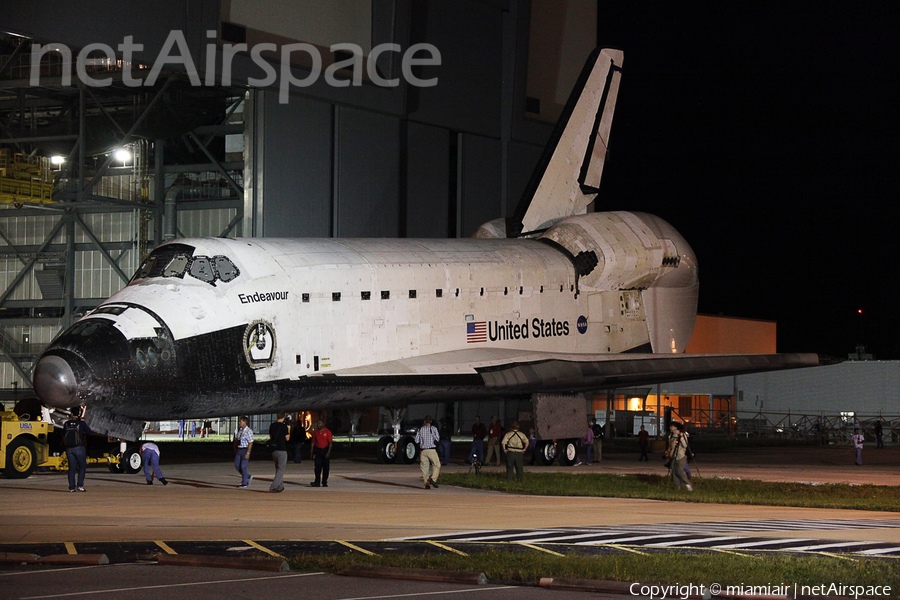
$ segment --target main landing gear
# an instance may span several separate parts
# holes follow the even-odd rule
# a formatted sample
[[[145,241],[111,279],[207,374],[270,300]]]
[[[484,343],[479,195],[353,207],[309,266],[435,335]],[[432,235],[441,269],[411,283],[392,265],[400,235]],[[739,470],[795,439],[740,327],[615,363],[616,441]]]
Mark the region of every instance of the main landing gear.
[[[386,464],[398,462],[405,464],[413,464],[418,456],[418,449],[412,436],[400,434],[400,426],[406,408],[390,408],[393,435],[386,435],[381,437],[378,443],[377,458],[379,463]]]
[[[570,439],[564,440],[538,440],[535,449],[535,462],[541,466],[548,466],[558,459],[560,466],[573,466],[577,460],[577,449],[576,440]]]
[[[143,459],[138,449],[127,447],[125,442],[120,442],[120,452],[118,456],[119,461],[108,465],[109,472],[118,473],[135,474],[140,472],[143,466]]]

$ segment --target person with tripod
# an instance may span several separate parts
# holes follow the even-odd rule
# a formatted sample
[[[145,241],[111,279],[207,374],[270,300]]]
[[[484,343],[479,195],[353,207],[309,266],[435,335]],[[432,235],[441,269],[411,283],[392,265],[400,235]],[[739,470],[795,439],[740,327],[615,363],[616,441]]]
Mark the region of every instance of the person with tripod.
[[[676,490],[680,489],[682,483],[684,483],[686,488],[689,493],[693,489],[690,482],[690,478],[685,472],[685,466],[687,462],[687,436],[683,429],[683,424],[673,422],[670,426],[669,444],[665,455],[667,460],[666,465],[670,467],[672,477]]]

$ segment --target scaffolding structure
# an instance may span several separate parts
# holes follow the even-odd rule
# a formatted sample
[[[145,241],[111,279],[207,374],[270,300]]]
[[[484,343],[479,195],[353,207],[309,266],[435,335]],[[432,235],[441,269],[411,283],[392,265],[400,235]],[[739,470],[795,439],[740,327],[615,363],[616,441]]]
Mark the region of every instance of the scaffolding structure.
[[[125,69],[135,74],[146,66],[118,61],[93,60],[88,72],[109,76],[112,83],[104,88],[73,84],[75,67],[49,51],[40,59],[40,86],[31,86],[31,49],[34,39],[0,32],[0,342],[0,401],[10,403],[31,394],[31,369],[54,336],[126,284],[140,261],[159,243],[185,235],[179,227],[180,214],[203,213],[204,219],[183,218],[187,235],[235,235],[243,219],[243,162],[240,155],[225,163],[224,136],[244,133],[239,107],[245,96],[244,88],[192,87],[184,72],[165,72],[154,86],[129,87],[122,82]],[[213,224],[215,232],[202,229],[203,219]],[[126,159],[116,155],[116,149],[128,152]]]

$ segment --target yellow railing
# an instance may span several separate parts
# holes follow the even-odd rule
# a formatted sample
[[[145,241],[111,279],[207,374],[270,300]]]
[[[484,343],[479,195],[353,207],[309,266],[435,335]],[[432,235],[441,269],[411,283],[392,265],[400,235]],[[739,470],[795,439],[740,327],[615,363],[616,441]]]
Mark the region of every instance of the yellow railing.
[[[27,202],[34,203],[43,203],[50,202],[53,189],[53,174],[50,167],[49,159],[42,157],[29,157],[19,153],[14,153],[5,148],[0,150],[0,202],[18,204]]]

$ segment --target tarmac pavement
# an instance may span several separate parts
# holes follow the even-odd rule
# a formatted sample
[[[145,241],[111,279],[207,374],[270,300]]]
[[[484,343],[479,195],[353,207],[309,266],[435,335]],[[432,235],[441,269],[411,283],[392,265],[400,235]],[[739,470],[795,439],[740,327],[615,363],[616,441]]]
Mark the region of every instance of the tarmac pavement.
[[[248,539],[269,540],[378,540],[488,529],[532,528],[772,519],[896,519],[897,513],[863,511],[685,503],[627,499],[522,496],[444,486],[430,490],[423,489],[418,465],[381,465],[365,456],[343,459],[341,448],[335,448],[328,488],[311,488],[312,462],[288,463],[283,494],[268,493],[274,470],[271,461],[255,454],[249,466],[254,478],[249,490],[238,489],[239,477],[228,457],[199,463],[180,455],[168,464],[163,450],[162,467],[170,485],[146,485],[143,475],[112,474],[104,468],[89,468],[84,493],[68,493],[65,472],[38,473],[25,480],[0,479],[0,506],[5,522],[0,532],[0,543]],[[773,481],[843,482],[900,485],[900,448],[867,451],[867,465],[854,466],[849,448],[758,449],[700,456],[694,467],[702,477],[735,477]],[[570,467],[530,467],[526,470],[560,469],[576,473],[665,473],[661,462],[639,463],[634,455],[609,453],[599,464]],[[900,542],[900,529],[867,530],[866,535],[883,541]],[[827,539],[858,536],[859,532],[826,530]],[[459,463],[443,468],[448,471],[467,471],[467,466]],[[765,534],[789,537],[790,531]]]
[[[161,553],[219,556],[287,556],[301,539],[305,552],[465,552],[468,546],[427,540],[473,531],[522,529],[630,527],[658,524],[728,523],[730,535],[777,539],[866,540],[900,545],[900,514],[886,512],[704,504],[625,499],[521,496],[450,487],[424,490],[418,465],[380,465],[363,453],[335,447],[328,488],[311,488],[312,463],[288,464],[283,494],[267,492],[275,468],[265,454],[254,454],[250,467],[255,477],[249,490],[238,489],[239,477],[233,468],[229,448],[184,445],[163,447],[162,468],[170,485],[146,485],[143,475],[112,474],[104,468],[89,468],[84,493],[68,493],[65,472],[38,473],[25,480],[0,479],[0,513],[5,517],[0,532],[0,552],[33,552],[40,555],[101,553],[110,549],[112,565],[68,568],[9,564],[0,566],[0,582],[4,598],[245,598],[298,596],[308,599],[357,599],[405,597],[449,597],[531,600],[560,597],[560,591],[532,588],[350,578],[331,575],[162,566],[145,563]],[[856,467],[848,447],[752,449],[699,456],[693,468],[703,477],[734,477],[772,481],[900,485],[900,448],[866,449],[864,466]],[[527,467],[527,471],[555,469],[576,473],[665,473],[660,460],[639,464],[636,454],[607,453],[599,464],[570,467]],[[754,524],[768,520],[785,521],[779,527],[760,531]],[[469,466],[457,462],[444,469],[465,472]],[[564,598],[588,598],[587,592],[566,592]],[[419,536],[427,541],[384,541]],[[615,551],[581,546],[575,551]],[[543,546],[531,550],[544,553],[551,547]]]

